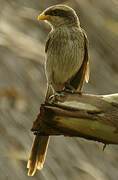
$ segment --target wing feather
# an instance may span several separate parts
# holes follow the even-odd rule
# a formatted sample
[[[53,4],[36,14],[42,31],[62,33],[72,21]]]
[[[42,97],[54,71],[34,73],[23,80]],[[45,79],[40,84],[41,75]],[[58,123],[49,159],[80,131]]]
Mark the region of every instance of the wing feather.
[[[81,92],[84,84],[84,81],[88,82],[89,80],[89,76],[90,72],[89,67],[89,44],[88,39],[85,32],[83,30],[84,40],[84,57],[83,62],[80,68],[79,69],[79,70],[72,78],[70,82],[70,85],[76,89],[76,91]]]

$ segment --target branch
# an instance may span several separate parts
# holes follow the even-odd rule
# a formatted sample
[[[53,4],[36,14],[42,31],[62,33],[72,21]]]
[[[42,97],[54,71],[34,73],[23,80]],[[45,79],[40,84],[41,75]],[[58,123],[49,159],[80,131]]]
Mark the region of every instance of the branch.
[[[41,105],[40,112],[36,120],[33,124],[32,131],[36,134],[41,135],[39,136],[52,135],[58,135],[82,137],[91,140],[102,142],[105,144],[118,144],[118,94],[106,95],[105,96],[99,95],[95,95],[83,94],[81,95],[76,93],[72,94],[67,93],[63,95],[65,96],[60,96],[55,98],[55,100],[51,103],[46,103]]]

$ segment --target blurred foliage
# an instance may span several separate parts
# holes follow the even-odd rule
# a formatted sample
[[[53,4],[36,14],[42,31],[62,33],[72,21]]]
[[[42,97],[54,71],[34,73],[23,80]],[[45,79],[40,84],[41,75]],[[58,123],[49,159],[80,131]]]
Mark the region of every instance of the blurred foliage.
[[[33,136],[30,130],[33,121],[36,117],[39,111],[41,102],[43,101],[46,89],[46,81],[44,69],[45,56],[44,49],[45,40],[50,29],[48,25],[43,22],[37,22],[37,15],[44,9],[51,5],[62,3],[69,5],[76,10],[80,18],[81,26],[86,30],[90,42],[91,62],[91,74],[89,84],[85,85],[85,92],[96,94],[105,94],[117,92],[118,88],[118,1],[116,0],[99,1],[95,0],[73,0],[68,1],[54,0],[51,1],[47,0],[43,1],[35,0],[31,1],[27,0],[0,0],[0,115],[1,119],[0,124],[0,139],[1,143],[0,150],[0,179],[3,180],[24,180],[28,179],[26,166],[29,152],[32,142]],[[104,152],[102,150],[102,144],[97,143],[78,138],[58,137],[52,137],[50,143],[47,157],[44,169],[40,172],[37,172],[35,176],[29,179],[51,179],[64,180],[68,179],[79,180],[118,180],[118,146],[107,146]]]

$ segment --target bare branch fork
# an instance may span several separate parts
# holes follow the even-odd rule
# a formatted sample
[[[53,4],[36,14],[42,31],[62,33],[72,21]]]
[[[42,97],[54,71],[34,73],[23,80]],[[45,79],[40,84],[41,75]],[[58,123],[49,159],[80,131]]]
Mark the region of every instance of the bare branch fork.
[[[51,135],[58,135],[82,137],[83,138],[96,141],[101,142],[105,144],[118,144],[118,94],[104,95],[95,95],[85,94],[79,95],[81,94],[75,94],[65,93],[65,95],[63,96],[56,97],[56,98],[53,102],[49,103],[42,104],[40,109],[40,113],[37,118],[34,122],[33,124],[32,131],[40,136]]]

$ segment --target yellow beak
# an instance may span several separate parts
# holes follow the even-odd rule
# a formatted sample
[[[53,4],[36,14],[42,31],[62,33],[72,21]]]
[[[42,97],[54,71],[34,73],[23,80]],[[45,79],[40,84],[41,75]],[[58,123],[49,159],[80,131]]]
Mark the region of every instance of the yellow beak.
[[[50,16],[49,15],[41,14],[38,16],[38,20],[48,20]]]

